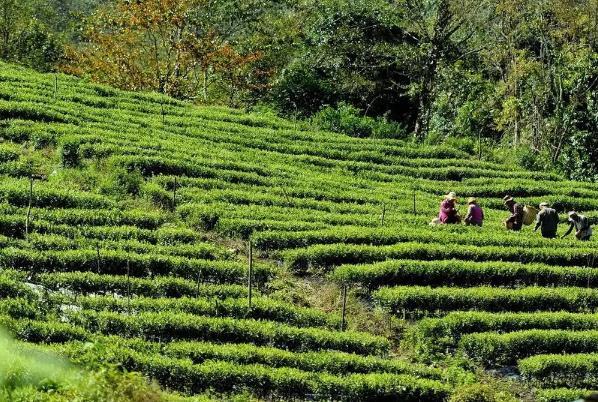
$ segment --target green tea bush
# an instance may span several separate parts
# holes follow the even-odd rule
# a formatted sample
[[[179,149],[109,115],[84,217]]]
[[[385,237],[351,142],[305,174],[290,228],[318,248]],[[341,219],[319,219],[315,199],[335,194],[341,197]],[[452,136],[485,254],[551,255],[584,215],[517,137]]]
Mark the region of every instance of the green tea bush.
[[[146,297],[166,297],[171,298],[188,297],[233,298],[239,298],[245,296],[247,292],[247,287],[242,285],[198,283],[194,280],[189,280],[168,276],[157,276],[152,279],[148,279],[132,277],[128,278],[124,275],[109,275],[90,272],[57,272],[53,273],[42,273],[37,278],[38,283],[50,290],[57,291],[68,291],[83,295],[92,294],[116,294],[126,297],[129,293],[133,296]]]
[[[60,156],[63,167],[72,168],[80,166],[81,161],[80,146],[80,139],[75,136],[66,136],[61,138],[59,142],[60,148]]]
[[[142,185],[140,189],[141,195],[151,203],[156,206],[165,210],[172,210],[174,206],[173,194],[166,191],[159,185],[155,183],[151,182],[147,182]]]
[[[518,362],[518,367],[523,377],[535,384],[544,387],[571,387],[585,389],[592,389],[598,382],[598,354],[589,353],[587,354],[573,354],[569,355],[557,354],[538,355],[523,359]]]
[[[405,334],[404,343],[417,351],[419,356],[426,358],[432,358],[436,355],[456,347],[460,338],[466,334],[492,331],[500,333],[538,329],[579,331],[598,330],[598,314],[592,314],[561,312],[526,312],[518,313],[512,312],[494,313],[493,312],[453,312],[441,318],[426,318],[420,321]]]
[[[552,311],[593,312],[598,308],[598,290],[585,288],[561,287],[557,288],[545,287],[527,287],[516,289],[489,287],[458,288],[446,287],[435,288],[420,286],[399,286],[382,288],[373,293],[373,297],[381,306],[394,312],[404,309],[408,311],[425,311],[429,312],[440,311],[473,310],[482,310],[492,312],[515,311],[525,312],[536,311]]]
[[[148,339],[161,339],[165,341],[178,340],[200,340],[226,342],[251,342],[257,345],[266,345],[298,351],[305,350],[323,350],[330,349],[361,354],[382,354],[388,352],[390,345],[387,339],[363,333],[330,331],[317,328],[300,328],[273,322],[246,319],[242,320],[227,318],[204,317],[181,313],[140,313],[134,316],[125,316],[116,313],[84,311],[68,314],[72,323],[83,327],[92,332],[100,332],[108,335],[115,334],[131,337],[142,337]]]
[[[465,335],[460,340],[459,347],[466,355],[483,365],[492,367],[513,365],[521,358],[542,354],[559,353],[584,353],[598,352],[598,331],[537,330],[532,330],[513,332],[501,334],[495,333],[477,333]]]
[[[541,389],[536,392],[536,397],[539,402],[570,402],[578,399],[582,399],[590,393],[584,390],[579,389],[563,388],[557,388],[555,389]]]
[[[259,296],[253,297],[251,309],[246,298],[227,298],[222,300],[213,298],[192,298],[184,297],[172,299],[168,298],[151,298],[137,297],[130,300],[94,296],[85,298],[79,298],[77,303],[81,308],[98,311],[127,312],[131,310],[141,312],[182,312],[196,315],[216,317],[251,318],[259,320],[268,320],[277,321],[300,327],[321,327],[335,329],[340,328],[340,317],[332,314],[327,314],[314,309],[300,307]]]
[[[142,183],[143,183],[143,177],[139,171],[135,170],[128,170],[123,167],[117,166],[110,167],[110,172],[106,180],[101,185],[101,189],[104,194],[113,195],[129,195],[136,196],[140,195]]]

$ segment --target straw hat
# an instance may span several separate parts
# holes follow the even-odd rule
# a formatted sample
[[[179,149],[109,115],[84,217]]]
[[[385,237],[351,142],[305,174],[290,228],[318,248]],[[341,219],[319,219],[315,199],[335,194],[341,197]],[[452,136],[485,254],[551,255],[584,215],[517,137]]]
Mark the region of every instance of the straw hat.
[[[570,211],[569,213],[568,211],[568,216],[571,217],[577,216],[578,215],[576,211]]]
[[[513,197],[509,196],[505,196],[503,199],[504,203],[514,202],[514,201]]]
[[[545,207],[549,207],[549,203],[547,202],[543,202],[539,204],[540,209],[541,208]]]
[[[446,196],[445,194],[445,199],[450,200],[457,200],[457,197],[455,192],[449,192]]]
[[[467,203],[470,204],[479,202],[477,200],[477,198],[473,197],[469,197]]]

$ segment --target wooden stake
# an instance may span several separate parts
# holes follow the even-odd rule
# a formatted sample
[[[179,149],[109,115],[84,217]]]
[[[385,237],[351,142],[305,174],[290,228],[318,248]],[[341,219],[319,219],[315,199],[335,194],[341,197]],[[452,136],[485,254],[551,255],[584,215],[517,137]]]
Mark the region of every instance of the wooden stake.
[[[588,254],[588,265],[591,269],[592,268],[594,267],[595,257],[593,256],[589,256]],[[590,288],[590,275],[588,275],[587,282],[587,287]]]
[[[100,274],[100,248],[99,243],[96,243],[96,265],[97,273]]]
[[[130,276],[130,260],[131,259],[127,258],[126,269],[127,267],[127,310],[130,315],[130,307],[131,295]]]
[[[413,193],[413,214],[416,215],[417,215],[416,204],[416,191],[414,188]]]
[[[33,186],[34,179],[33,174],[30,178],[29,194],[28,201],[28,205],[26,218],[25,225],[25,235],[28,239],[30,221],[31,211],[32,206]]]
[[[383,206],[381,218],[381,226],[384,226],[385,220],[386,206],[384,202],[383,205]]]
[[[248,246],[249,250],[248,265],[249,266],[248,279],[248,306],[250,311],[252,307],[252,288],[253,282],[252,284],[253,277],[252,279],[253,273],[253,252],[252,243],[250,240]]]
[[[199,296],[200,287],[201,279],[201,268],[198,272],[196,290],[196,298],[200,297]]]
[[[478,134],[478,159],[481,160],[482,156],[481,138],[481,131],[479,131]]]
[[[55,100],[57,98],[58,86],[58,77],[55,73],[54,78],[54,96]]]
[[[175,210],[176,208],[176,200],[177,182],[177,177],[175,177],[174,180],[173,197],[173,206]]]
[[[346,326],[346,314],[347,294],[347,286],[343,284],[342,295],[342,307],[341,322],[341,326],[340,330],[345,332]]]

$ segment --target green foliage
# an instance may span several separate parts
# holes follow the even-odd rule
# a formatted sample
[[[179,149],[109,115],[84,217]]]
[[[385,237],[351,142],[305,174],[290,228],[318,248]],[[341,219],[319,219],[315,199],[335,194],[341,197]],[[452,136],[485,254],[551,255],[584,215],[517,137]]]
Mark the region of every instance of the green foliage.
[[[13,342],[3,331],[0,335],[0,397],[11,399],[12,394],[20,388],[31,387],[39,389],[52,390],[58,387],[60,382],[67,381],[70,374],[68,368],[64,362],[26,347],[26,346]]]
[[[571,387],[592,389],[595,386],[598,374],[598,358],[596,354],[589,353],[587,354],[572,354],[568,355],[556,354],[550,354],[533,356],[519,361],[518,367],[523,376],[533,383],[546,387]]]
[[[148,384],[146,379],[135,373],[123,374],[113,369],[103,369],[93,373],[81,372],[56,355],[41,348],[13,341],[2,332],[0,339],[0,399],[17,402],[34,401],[63,402],[78,400],[97,402],[110,400],[116,402],[155,402],[171,400],[168,395],[164,394],[153,384]]]
[[[439,400],[445,399],[449,392],[446,386],[436,380],[420,379],[407,375],[371,373],[367,374],[352,374],[345,376],[337,376],[325,373],[313,373],[291,368],[270,368],[257,364],[240,364],[214,360],[206,361],[200,364],[192,364],[189,360],[168,358],[154,353],[140,353],[121,348],[108,347],[96,344],[94,349],[84,350],[86,360],[106,359],[123,364],[129,369],[144,372],[157,379],[162,385],[189,393],[198,393],[204,391],[209,383],[215,391],[225,392],[240,388],[249,389],[259,395],[301,396],[310,393],[317,400],[328,400],[332,399],[345,401],[356,400],[373,401],[397,396],[406,401],[417,401],[422,399]],[[81,359],[81,348],[76,346],[66,352]]]
[[[302,60],[293,60],[285,69],[276,80],[274,88],[271,95],[272,100],[279,110],[285,112],[290,115],[303,116],[313,114],[317,112],[327,103],[334,101],[333,95],[334,89],[330,83],[321,79],[306,61]]]
[[[312,309],[297,307],[287,303],[277,301],[263,297],[255,297],[252,301],[251,309],[248,305],[246,297],[219,299],[206,299],[182,297],[177,299],[163,298],[151,298],[137,297],[131,301],[119,300],[103,297],[80,298],[78,302],[82,308],[97,311],[112,311],[125,313],[131,309],[140,312],[183,312],[195,315],[217,317],[252,318],[258,320],[267,320],[283,322],[299,327],[319,327],[335,329],[340,327],[340,319],[337,315],[323,313]]]
[[[182,279],[183,278],[157,276],[152,279],[136,278],[128,278],[123,275],[110,275],[87,272],[59,272],[57,273],[44,273],[39,276],[38,282],[50,290],[66,290],[82,295],[97,293],[108,292],[122,296],[129,294],[136,296],[177,298],[185,296],[189,297],[236,298],[244,297],[247,291],[246,287],[241,285],[219,285],[202,283],[199,287],[195,281]]]
[[[101,188],[102,192],[108,195],[129,195],[136,196],[140,195],[143,181],[143,177],[139,171],[135,170],[127,170],[126,168],[119,166],[115,166],[110,169],[110,172]]]
[[[582,331],[576,332],[561,330],[529,330],[503,334],[487,333],[468,334],[462,337],[460,343],[461,350],[476,361],[486,366],[499,366],[514,365],[519,359],[535,355],[555,353],[586,353],[597,352],[596,343],[598,336],[598,331]]]
[[[388,372],[398,374],[408,374],[433,379],[442,379],[444,373],[440,370],[413,364],[396,359],[389,360],[371,356],[361,356],[347,353],[326,351],[296,353],[280,349],[243,344],[216,345],[211,343],[189,342],[176,342],[170,344],[165,351],[167,355],[179,358],[189,357],[194,363],[199,364],[208,360],[224,360],[241,364],[264,364],[274,367],[291,367],[306,371],[326,371],[330,373],[341,375],[354,373]]]
[[[362,116],[360,110],[346,103],[342,102],[334,108],[329,106],[325,107],[313,116],[311,122],[321,129],[342,133],[355,137],[390,138],[400,138],[405,136],[404,129],[399,124],[389,122],[382,118],[374,118],[367,116]]]
[[[453,312],[442,318],[427,318],[422,320],[408,331],[405,337],[405,344],[416,350],[421,357],[430,358],[456,347],[459,340],[463,335],[478,332],[499,332],[504,333],[537,329],[556,330],[560,329],[574,331],[594,330],[598,328],[598,318],[597,314],[557,312],[528,312],[518,313],[508,312],[500,313],[478,312]]]
[[[69,314],[70,321],[91,331],[110,335],[115,334],[131,337],[143,337],[147,339],[178,340],[196,340],[237,342],[251,342],[257,345],[267,345],[297,351],[330,349],[361,354],[382,354],[388,352],[390,345],[386,339],[364,333],[350,332],[335,332],[317,328],[299,328],[279,323],[247,319],[239,320],[228,318],[204,317],[183,313],[147,312],[132,316],[125,316],[116,313],[84,311]]]
[[[29,67],[37,69],[44,72],[55,70],[59,62],[63,60],[64,54],[63,45],[59,39],[43,25],[37,21],[33,20],[26,28],[19,32],[12,42],[12,49],[13,60]]]
[[[509,261],[532,262],[536,261],[553,265],[561,264],[568,266],[588,264],[588,255],[593,255],[595,251],[591,248],[575,248],[569,249],[546,247],[527,248],[512,246],[476,246],[445,244],[430,244],[414,242],[407,242],[385,246],[355,245],[337,243],[311,246],[295,250],[287,250],[282,253],[288,266],[296,272],[304,272],[308,270],[325,272],[333,266],[350,263],[368,263],[392,259],[468,259],[472,261],[498,260]]]
[[[490,393],[483,373],[474,371],[481,363],[508,374],[517,359],[540,353],[593,351],[597,329],[595,275],[596,240],[543,239],[528,226],[520,233],[506,232],[500,223],[508,214],[501,199],[506,193],[531,206],[547,200],[561,213],[575,207],[595,222],[598,217],[598,189],[590,183],[568,181],[552,172],[524,170],[511,164],[477,160],[474,131],[498,117],[489,107],[496,101],[484,82],[497,77],[463,68],[453,87],[456,112],[445,93],[445,114],[458,116],[459,128],[447,127],[444,145],[412,144],[395,139],[356,138],[335,132],[311,131],[308,125],[257,112],[251,113],[220,107],[196,107],[157,94],[125,92],[60,75],[54,95],[54,75],[41,75],[15,66],[0,66],[0,134],[5,141],[0,147],[0,234],[0,307],[1,321],[21,340],[59,350],[95,370],[114,363],[121,369],[139,371],[166,387],[188,393],[210,392],[218,400],[240,391],[263,399],[384,400],[428,400],[508,398],[510,388],[499,386]],[[483,228],[456,225],[428,226],[446,192],[455,190],[461,199],[477,195],[487,215]],[[341,289],[329,279],[348,286],[347,327],[365,332],[340,331]],[[343,11],[340,3],[331,5],[332,16],[369,16],[364,3]],[[248,300],[247,238],[254,244],[252,307]],[[34,167],[49,177],[34,181],[32,207],[29,211],[29,173]],[[524,398],[533,394],[530,383],[513,380],[514,394]],[[347,24],[323,18],[326,29],[343,31]],[[26,388],[23,400],[40,392]],[[476,86],[475,96],[468,94],[467,85]],[[70,169],[57,166],[74,159]],[[111,349],[95,350],[100,341]],[[348,25],[364,28],[356,18]],[[170,203],[176,188],[176,209]],[[412,87],[414,98],[424,93]],[[427,364],[413,364],[407,357]],[[463,384],[479,384],[462,390]]]
[[[589,394],[588,392],[580,389],[560,388],[554,389],[544,389],[538,390],[536,397],[538,401],[543,402],[569,402],[574,400],[581,399]]]
[[[164,188],[157,184],[152,182],[145,182],[141,187],[140,191],[142,196],[148,200],[149,202],[158,207],[167,210],[172,210],[174,206],[173,194],[166,191]]]
[[[596,163],[597,158],[596,151],[598,144],[595,133],[588,131],[578,131],[572,136],[570,145],[565,152],[562,164],[563,170],[567,172],[572,179],[576,180],[591,181],[595,182],[598,181],[598,167]],[[597,122],[597,121],[588,124],[596,124]],[[596,101],[595,99],[592,104],[595,105]]]
[[[440,260],[432,261],[410,260],[393,260],[373,264],[345,265],[336,268],[330,276],[338,282],[360,284],[369,289],[374,289],[382,286],[399,285],[425,285],[438,286],[442,285],[465,286],[473,286],[483,284],[498,286],[505,286],[515,282],[520,284],[549,286],[557,284],[563,286],[586,286],[595,282],[595,273],[591,270],[581,267],[558,267],[541,264],[524,264],[513,262],[476,262],[457,260]]]
[[[475,67],[471,68],[461,60],[451,65],[442,65],[439,69],[439,88],[432,107],[430,122],[430,130],[426,142],[453,143],[457,140],[470,142],[469,152],[473,154],[473,141],[477,142],[479,136],[485,139],[496,139],[498,134],[493,124],[493,114],[496,113],[494,102],[494,89],[491,81],[483,77],[482,73],[476,71]]]
[[[405,95],[393,89],[405,83],[403,63],[397,63],[396,53],[400,52],[402,43],[408,40],[401,35],[397,9],[382,1],[334,1],[307,2],[305,9],[298,7],[306,22],[298,39],[301,46],[280,75],[274,82],[273,97],[283,112],[311,115],[326,105],[335,105],[343,101],[379,116],[390,110],[395,118],[405,116],[400,109],[408,104]],[[363,122],[357,123],[354,117],[346,116],[343,124],[359,131],[358,135],[365,136]],[[365,129],[371,130],[372,122],[367,122]],[[347,114],[349,109],[341,107],[340,112]]]
[[[245,263],[234,261],[216,261],[184,257],[159,253],[148,253],[146,248],[138,253],[133,251],[129,252],[119,249],[101,249],[98,262],[97,248],[93,247],[67,250],[38,251],[8,247],[0,251],[0,264],[17,269],[27,270],[32,266],[40,267],[40,272],[69,272],[85,270],[95,271],[99,262],[100,272],[106,274],[125,274],[129,264],[131,276],[142,277],[152,274],[157,275],[169,275],[195,279],[200,275],[203,279],[221,283],[238,283],[244,280],[247,268]],[[274,274],[272,267],[262,264],[255,264],[254,268],[255,282],[262,283]]]
[[[170,5],[185,39],[181,41],[166,18],[160,27],[173,30],[170,36],[153,35],[160,51],[152,53],[146,39],[154,32],[150,25],[137,24],[144,16],[121,19],[120,28],[126,30],[122,40],[109,24],[122,17],[128,3],[118,10],[98,0],[50,2],[39,0],[5,0],[2,6],[0,57],[45,71],[60,69],[135,89],[155,90],[208,103],[250,106],[272,103],[283,114],[308,118],[326,107],[316,118],[324,125],[353,135],[392,138],[414,132],[417,139],[432,143],[461,141],[469,153],[481,138],[483,156],[493,153],[490,147],[500,147],[508,153],[522,146],[531,153],[522,160],[525,166],[562,171],[574,179],[596,181],[595,132],[596,125],[595,36],[591,28],[595,11],[591,0],[570,3],[525,1],[519,3],[459,2],[451,0],[385,2],[380,0],[270,1],[247,0],[197,4],[179,0]],[[98,98],[83,100],[106,108],[110,103]],[[154,10],[148,2],[143,9],[150,15]],[[367,118],[359,118],[355,110],[365,111]],[[126,28],[147,29],[144,36],[134,29]],[[325,105],[341,105],[335,110]],[[46,118],[61,118],[51,113]],[[83,64],[75,55],[83,55]]]
[[[565,287],[554,288],[546,287],[526,287],[515,289],[487,287],[458,288],[444,287],[433,288],[422,286],[400,286],[382,288],[373,293],[373,297],[380,305],[396,313],[404,309],[408,311],[422,311],[431,312],[438,311],[479,310],[499,312],[504,311],[540,311],[544,310],[553,311],[569,311],[573,312],[592,311],[598,306],[598,291],[593,289]]]
[[[462,386],[456,389],[449,399],[450,402],[514,402],[518,400],[515,397],[502,390],[497,390],[493,384],[473,384]]]
[[[81,163],[80,144],[80,140],[76,137],[62,137],[60,141],[60,153],[62,165],[65,167],[70,168],[78,167]]]

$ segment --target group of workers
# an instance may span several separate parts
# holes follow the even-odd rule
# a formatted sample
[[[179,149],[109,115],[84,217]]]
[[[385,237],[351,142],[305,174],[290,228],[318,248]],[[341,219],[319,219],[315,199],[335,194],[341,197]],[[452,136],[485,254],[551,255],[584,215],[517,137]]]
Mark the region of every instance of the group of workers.
[[[535,226],[534,231],[540,230],[543,237],[548,238],[556,238],[559,222],[559,217],[557,211],[546,202],[542,202],[539,207],[535,216]],[[525,206],[515,201],[513,197],[508,195],[503,198],[504,204],[511,214],[504,222],[507,229],[515,231],[520,231],[525,223],[530,223],[534,221],[525,222],[526,213],[529,213],[531,208]],[[441,203],[438,218],[433,221],[439,224],[457,224],[462,222],[462,220],[457,207],[458,199],[454,191],[446,195]],[[569,229],[560,238],[567,237],[575,228],[575,235],[577,239],[584,241],[590,240],[592,233],[592,229],[589,221],[587,217],[571,210],[568,214]],[[463,220],[466,225],[482,226],[484,219],[484,210],[479,206],[476,197],[470,197],[467,201],[468,207],[467,212]]]

